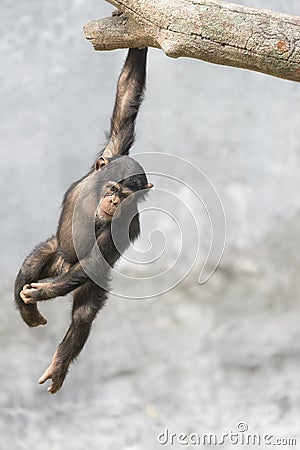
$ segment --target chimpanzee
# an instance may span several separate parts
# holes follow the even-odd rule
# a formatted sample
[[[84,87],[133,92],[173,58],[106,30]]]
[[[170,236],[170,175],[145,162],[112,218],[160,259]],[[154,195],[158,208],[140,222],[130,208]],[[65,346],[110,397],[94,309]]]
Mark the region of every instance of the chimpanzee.
[[[153,185],[149,183],[142,167],[133,159],[127,156],[134,140],[136,117],[142,100],[145,85],[147,48],[142,49],[129,49],[127,57],[118,81],[116,97],[107,145],[100,153],[90,171],[78,181],[72,184],[65,194],[58,226],[56,234],[37,246],[25,260],[17,276],[15,284],[15,301],[22,317],[28,326],[34,327],[48,322],[40,313],[35,302],[65,295],[73,291],[72,323],[56,351],[50,365],[41,377],[39,383],[51,379],[52,383],[48,390],[52,394],[56,393],[62,386],[70,364],[79,354],[88,338],[93,320],[106,301],[109,282],[110,270],[126,249],[139,235],[140,228],[137,204]],[[93,233],[87,233],[86,229],[89,222],[93,223]]]

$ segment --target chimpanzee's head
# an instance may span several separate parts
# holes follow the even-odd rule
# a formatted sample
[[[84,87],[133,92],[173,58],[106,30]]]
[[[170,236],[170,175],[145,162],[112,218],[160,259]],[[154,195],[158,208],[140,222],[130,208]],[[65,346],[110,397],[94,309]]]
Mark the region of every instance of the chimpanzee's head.
[[[122,211],[119,207],[124,200],[126,200],[122,206],[130,205],[132,201],[137,202],[144,199],[149,189],[154,185],[148,182],[147,177],[141,165],[132,158],[127,156],[117,156],[110,158],[101,156],[96,160],[94,168],[96,172],[99,172],[99,179],[101,179],[101,194],[98,213],[106,220],[111,220],[118,208],[118,212]]]

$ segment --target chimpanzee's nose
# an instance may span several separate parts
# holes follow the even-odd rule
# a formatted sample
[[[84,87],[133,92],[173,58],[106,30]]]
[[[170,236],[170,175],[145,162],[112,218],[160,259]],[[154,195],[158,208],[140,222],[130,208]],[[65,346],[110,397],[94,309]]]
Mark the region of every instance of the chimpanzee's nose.
[[[119,199],[116,197],[110,199],[112,205],[117,206],[119,202]]]

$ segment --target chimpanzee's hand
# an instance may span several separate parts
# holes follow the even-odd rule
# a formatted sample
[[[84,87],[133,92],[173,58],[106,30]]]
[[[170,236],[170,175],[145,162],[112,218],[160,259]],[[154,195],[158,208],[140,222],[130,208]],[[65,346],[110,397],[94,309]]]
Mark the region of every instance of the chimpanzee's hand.
[[[24,302],[24,303],[28,304],[32,303],[36,303],[36,301],[52,298],[51,287],[51,283],[47,282],[41,283],[35,283],[27,284],[25,285],[20,293],[20,296]]]
[[[53,380],[51,386],[47,389],[51,394],[55,394],[62,386],[68,370],[68,364],[66,365],[61,364],[58,362],[52,362],[52,363],[38,380],[39,384],[42,384],[49,379]]]

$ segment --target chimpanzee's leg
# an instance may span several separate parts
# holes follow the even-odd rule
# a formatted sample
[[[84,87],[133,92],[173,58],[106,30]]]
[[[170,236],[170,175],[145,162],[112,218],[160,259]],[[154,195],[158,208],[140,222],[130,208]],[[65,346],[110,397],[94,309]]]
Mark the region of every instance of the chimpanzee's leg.
[[[88,281],[74,291],[74,298],[71,324],[67,332],[62,341],[59,345],[53,357],[51,364],[39,379],[40,384],[44,383],[46,380],[51,379],[52,383],[48,390],[52,394],[56,393],[62,386],[70,364],[79,354],[83,347],[89,335],[92,323],[100,309],[104,306],[107,296],[107,291],[103,289],[91,281]]]
[[[53,267],[56,266],[54,261],[58,259],[57,252],[57,241],[56,237],[52,237],[40,244],[34,249],[32,253],[27,256],[16,278],[14,290],[15,300],[16,305],[23,319],[28,326],[33,327],[46,324],[47,321],[39,312],[36,304],[25,304],[20,295],[24,285],[31,282],[47,277],[55,275]]]

